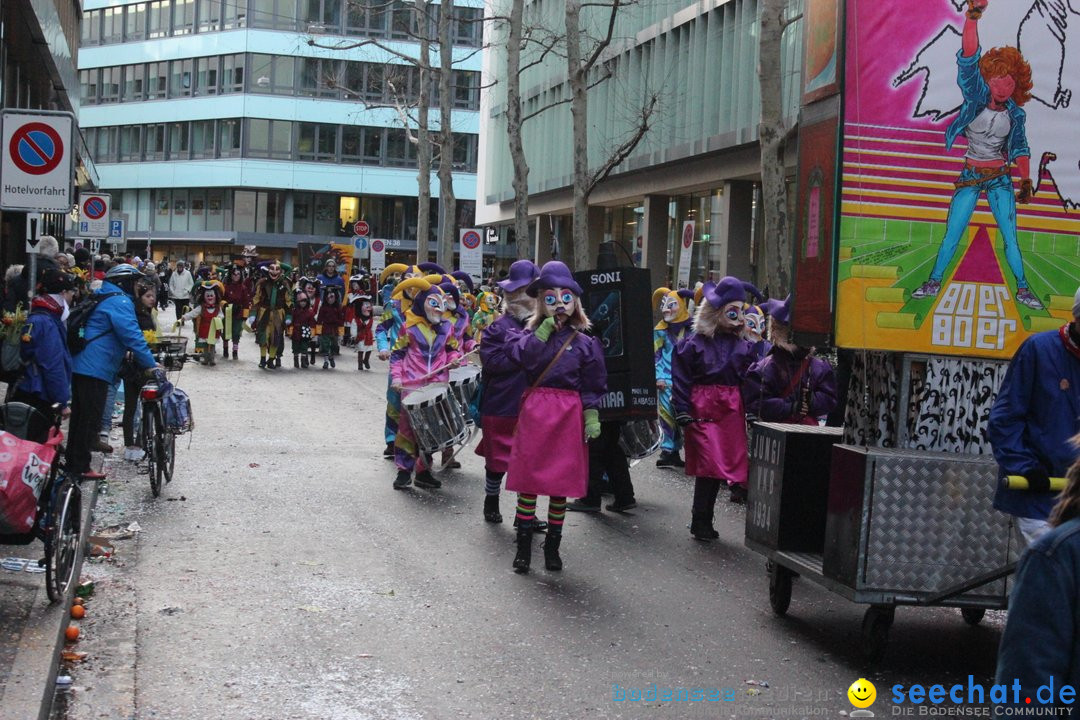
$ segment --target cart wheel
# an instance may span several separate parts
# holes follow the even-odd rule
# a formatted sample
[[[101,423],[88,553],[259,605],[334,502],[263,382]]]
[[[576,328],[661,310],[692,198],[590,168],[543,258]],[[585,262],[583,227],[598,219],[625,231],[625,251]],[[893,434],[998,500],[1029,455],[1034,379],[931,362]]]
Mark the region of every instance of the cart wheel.
[[[889,631],[893,623],[895,614],[895,608],[891,606],[870,606],[865,613],[862,625],[863,651],[865,657],[868,661],[876,663],[881,660],[887,647]]]
[[[772,562],[769,577],[769,599],[772,609],[777,616],[785,616],[790,605],[794,573],[788,569]]]
[[[961,615],[966,623],[972,626],[976,626],[983,620],[986,611],[982,608],[961,608]]]

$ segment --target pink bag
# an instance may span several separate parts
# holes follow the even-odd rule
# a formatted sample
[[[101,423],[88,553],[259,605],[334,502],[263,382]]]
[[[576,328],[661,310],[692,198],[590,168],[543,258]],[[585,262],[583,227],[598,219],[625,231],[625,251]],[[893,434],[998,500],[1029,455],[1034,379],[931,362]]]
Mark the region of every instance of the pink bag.
[[[58,431],[53,430],[46,444],[41,444],[19,438],[5,431],[0,431],[0,534],[22,534],[30,532],[34,526],[38,500],[48,478],[52,464],[56,458],[58,446],[62,437]]]

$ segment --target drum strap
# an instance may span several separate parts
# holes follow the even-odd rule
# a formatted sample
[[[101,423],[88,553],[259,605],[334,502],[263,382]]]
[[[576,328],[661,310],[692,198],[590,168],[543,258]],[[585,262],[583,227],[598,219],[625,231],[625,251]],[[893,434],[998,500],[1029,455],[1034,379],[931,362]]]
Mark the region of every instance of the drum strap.
[[[536,388],[546,375],[550,371],[578,334],[578,330],[574,330],[574,332],[569,335],[555,355],[530,387],[530,390]]]

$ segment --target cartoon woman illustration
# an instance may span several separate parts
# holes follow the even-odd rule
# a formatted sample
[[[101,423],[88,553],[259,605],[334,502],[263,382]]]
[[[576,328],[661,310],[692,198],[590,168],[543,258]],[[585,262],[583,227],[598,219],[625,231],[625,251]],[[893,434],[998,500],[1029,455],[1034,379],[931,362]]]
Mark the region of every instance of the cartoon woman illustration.
[[[969,0],[962,38],[962,47],[957,56],[958,82],[964,102],[946,132],[946,149],[951,150],[956,138],[962,134],[968,139],[964,168],[955,183],[956,188],[948,212],[946,232],[929,279],[912,293],[912,299],[933,298],[939,293],[943,277],[956,252],[961,236],[965,233],[981,194],[985,193],[1004,243],[1006,260],[1017,282],[1016,300],[1035,310],[1044,306],[1029,288],[1017,239],[1016,202],[1027,203],[1035,192],[1030,174],[1030,151],[1025,130],[1026,115],[1022,107],[1031,97],[1031,67],[1017,48],[1009,47],[994,48],[983,55],[979,44],[978,22],[990,0]],[[1020,175],[1020,190],[1014,195],[1011,167],[1014,162]]]

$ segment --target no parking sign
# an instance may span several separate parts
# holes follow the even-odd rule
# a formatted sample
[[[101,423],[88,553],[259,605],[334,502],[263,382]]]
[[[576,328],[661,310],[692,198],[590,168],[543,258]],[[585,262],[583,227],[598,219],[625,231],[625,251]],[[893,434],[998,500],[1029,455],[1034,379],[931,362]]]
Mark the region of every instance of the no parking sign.
[[[4,109],[2,116],[2,133],[0,173],[0,209],[67,213],[71,207],[72,156],[71,145],[73,119],[70,113],[52,113],[41,111],[30,113]]]
[[[80,211],[79,234],[84,237],[103,238],[110,238],[110,223],[111,195],[99,193],[81,193],[79,201]]]
[[[384,240],[379,239],[375,239],[370,241],[370,270],[372,274],[381,274],[385,267],[385,254],[386,244]]]

